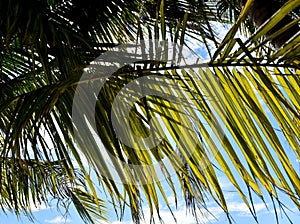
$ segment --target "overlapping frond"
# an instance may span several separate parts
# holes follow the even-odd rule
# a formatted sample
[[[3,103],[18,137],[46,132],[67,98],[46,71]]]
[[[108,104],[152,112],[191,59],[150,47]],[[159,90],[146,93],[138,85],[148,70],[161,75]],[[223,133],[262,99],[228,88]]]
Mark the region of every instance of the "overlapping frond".
[[[159,215],[161,195],[165,204],[171,209],[166,188],[158,181],[163,177],[176,198],[179,193],[175,191],[176,185],[180,185],[188,206],[206,208],[205,197],[212,197],[229,217],[230,212],[216,172],[220,170],[225,174],[252,213],[256,217],[251,196],[248,197],[240,181],[244,182],[247,189],[264,199],[263,191],[267,190],[271,197],[279,201],[278,190],[289,196],[296,206],[300,208],[299,176],[290,161],[291,157],[300,159],[299,94],[300,85],[299,74],[299,34],[293,37],[279,49],[275,50],[268,42],[285,31],[279,31],[265,38],[265,34],[271,29],[287,14],[300,5],[297,1],[290,1],[244,42],[236,34],[247,14],[248,4],[220,46],[208,21],[218,21],[217,8],[211,2],[197,1],[147,1],[143,4],[137,1],[78,1],[12,1],[1,2],[1,39],[0,120],[1,186],[0,197],[2,209],[9,209],[15,212],[30,211],[29,204],[30,197],[38,203],[47,201],[48,196],[72,201],[85,222],[92,222],[96,219],[103,219],[104,200],[99,199],[95,184],[86,170],[78,151],[83,150],[90,164],[94,168],[100,183],[107,192],[114,207],[122,218],[124,205],[130,207],[133,219],[137,224],[143,218],[142,197],[146,198],[152,218],[155,212]],[[218,48],[211,62],[204,66],[199,64],[180,68],[173,68],[159,63],[143,69],[132,66],[105,78],[106,84],[99,93],[95,112],[96,129],[92,131],[87,125],[86,130],[92,136],[95,132],[101,140],[103,146],[117,161],[112,164],[96,150],[100,143],[83,136],[75,141],[72,116],[73,97],[84,67],[97,56],[116,44],[129,40],[150,38],[165,39],[171,38],[172,42],[185,44],[186,34],[198,40],[204,39],[204,44],[211,40]],[[165,136],[159,144],[149,150],[142,150],[148,145],[144,142],[137,142],[134,150],[119,139],[112,125],[112,106],[121,89],[136,79],[154,74],[157,81],[148,86],[141,86],[157,93],[161,97],[150,95],[136,100],[129,117],[130,130],[126,138],[133,138],[133,134],[145,138],[150,135],[157,137]],[[124,168],[124,164],[137,165],[157,165],[158,170],[151,167],[132,170]],[[129,180],[120,187],[111,179],[116,178]],[[109,172],[106,165],[112,165],[116,173],[103,175],[102,171]],[[153,117],[160,117],[159,122],[149,125]],[[287,25],[284,30],[298,23],[297,17],[292,23]],[[123,97],[134,97],[134,92],[128,91]],[[115,111],[120,118],[127,116],[120,111]],[[289,154],[282,142],[286,142],[289,147]],[[172,81],[165,84],[165,77]],[[82,109],[88,101],[82,101]],[[80,148],[82,141],[86,148]]]

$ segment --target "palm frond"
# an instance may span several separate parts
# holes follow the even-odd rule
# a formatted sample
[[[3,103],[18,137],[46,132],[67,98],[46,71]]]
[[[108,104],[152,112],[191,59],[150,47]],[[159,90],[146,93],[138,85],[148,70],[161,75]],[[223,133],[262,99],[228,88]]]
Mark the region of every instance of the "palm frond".
[[[208,21],[219,21],[216,7],[209,2],[197,1],[147,1],[143,5],[136,1],[105,1],[101,3],[91,0],[83,4],[79,1],[55,1],[43,2],[31,0],[27,2],[12,0],[0,3],[1,16],[1,60],[0,147],[1,186],[0,197],[2,208],[12,210],[17,214],[21,211],[29,211],[28,202],[31,194],[36,203],[47,202],[49,194],[55,198],[72,201],[85,222],[92,222],[96,219],[105,220],[104,201],[98,198],[96,188],[84,166],[79,153],[80,149],[95,169],[99,182],[108,193],[115,209],[123,216],[123,208],[129,205],[133,219],[137,224],[143,218],[142,201],[143,196],[150,208],[151,218],[160,211],[160,195],[171,211],[166,188],[158,181],[165,178],[176,199],[176,185],[180,185],[187,204],[195,211],[197,206],[206,210],[206,197],[211,197],[230,218],[230,211],[216,171],[221,170],[232,184],[255,218],[256,217],[251,195],[256,194],[264,201],[264,189],[268,192],[271,198],[280,201],[278,191],[285,192],[299,209],[299,176],[291,163],[291,157],[299,159],[300,117],[298,43],[299,35],[295,35],[279,50],[274,49],[266,43],[298,23],[297,19],[265,39],[265,34],[290,12],[299,6],[298,1],[290,1],[243,43],[236,35],[250,8],[250,1],[222,43],[218,43]],[[113,74],[97,78],[105,80],[105,84],[97,96],[94,117],[87,113],[83,121],[84,135],[76,136],[77,128],[72,117],[72,110],[74,94],[82,84],[88,86],[89,82],[81,83],[80,78],[87,64],[100,54],[120,43],[130,40],[153,38],[169,39],[174,43],[185,44],[185,36],[214,43],[218,48],[211,62],[203,68],[200,64],[178,68],[159,62],[144,62],[143,67],[133,64]],[[112,114],[120,124],[127,115],[124,111],[112,110],[113,104],[125,87],[136,79],[155,75],[156,81],[147,86],[136,84],[141,91],[147,89],[158,94],[138,98],[133,91],[122,92],[124,99],[137,98],[129,114],[129,129],[124,131],[125,137],[135,143],[134,147],[129,146],[119,139],[112,123]],[[161,138],[158,144],[146,151],[148,142],[134,141],[136,136],[146,138],[150,136],[155,137],[150,142]],[[77,110],[81,112],[90,99],[82,94],[82,101]],[[125,180],[119,188],[114,179]],[[290,146],[290,154],[283,145],[283,140]],[[160,117],[159,121],[151,123],[154,117]],[[122,107],[126,107],[126,101],[120,101]],[[244,186],[251,192],[248,198]],[[108,157],[102,154],[106,150],[110,153]],[[93,130],[90,125],[96,121],[96,126]],[[101,142],[94,140],[95,134]]]

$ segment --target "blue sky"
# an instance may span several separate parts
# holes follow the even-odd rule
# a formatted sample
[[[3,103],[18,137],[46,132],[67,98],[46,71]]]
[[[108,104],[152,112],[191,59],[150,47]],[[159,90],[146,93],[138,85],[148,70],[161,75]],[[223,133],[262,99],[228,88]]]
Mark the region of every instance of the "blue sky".
[[[219,173],[220,182],[226,198],[231,215],[238,224],[255,224],[254,220],[245,204],[241,200],[234,188],[223,175]],[[83,223],[73,207],[71,206],[68,215],[63,217],[63,215],[57,211],[55,203],[52,203],[51,207],[40,206],[40,208],[34,208],[33,212],[36,218],[34,223],[49,224],[69,223],[70,224],[79,224]],[[179,194],[177,209],[175,207],[174,198],[171,191],[167,191],[169,200],[178,224],[194,224],[196,223],[192,215],[186,210],[183,198]],[[254,204],[260,223],[276,223],[274,208],[273,208],[271,200],[266,196],[265,200],[267,207],[265,205],[261,200],[254,196]],[[208,224],[208,223],[219,224],[228,223],[226,216],[219,206],[211,200],[207,200],[207,207],[209,210],[215,217],[213,217],[203,210],[205,215],[203,215],[198,212],[198,217],[201,223]],[[292,212],[288,212],[289,217],[293,222],[291,223],[300,223],[300,215],[295,206],[284,194],[280,194],[280,199]],[[0,218],[0,223],[11,224],[19,223],[28,224],[32,223],[27,218],[22,216],[19,220],[12,214],[8,213],[7,215],[1,213]],[[122,222],[118,221],[112,209],[108,214],[107,217],[112,224],[132,224],[128,210]],[[160,204],[160,214],[166,224],[175,223],[172,216],[164,204]],[[279,217],[280,224],[285,224],[289,223],[287,219],[279,210],[277,205],[277,210]],[[146,204],[144,206],[145,224],[149,222],[149,210]],[[163,182],[164,187],[168,185]],[[178,187],[177,192],[181,192]]]

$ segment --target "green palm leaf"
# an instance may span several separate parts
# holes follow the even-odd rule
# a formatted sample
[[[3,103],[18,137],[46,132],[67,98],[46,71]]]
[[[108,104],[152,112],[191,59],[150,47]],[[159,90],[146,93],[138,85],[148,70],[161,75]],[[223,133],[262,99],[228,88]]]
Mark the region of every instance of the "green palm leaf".
[[[137,1],[87,1],[53,1],[43,2],[31,0],[27,2],[12,0],[0,3],[1,17],[0,24],[1,28],[0,131],[0,152],[1,184],[0,199],[3,210],[9,209],[17,214],[24,210],[30,216],[29,197],[33,198],[35,204],[48,202],[48,196],[72,202],[85,222],[93,222],[98,219],[105,220],[105,200],[99,198],[96,186],[83,163],[79,152],[83,151],[114,207],[122,219],[124,206],[129,206],[133,219],[137,224],[142,218],[142,198],[145,197],[152,216],[160,211],[160,195],[172,213],[166,188],[158,181],[165,178],[176,199],[176,186],[180,185],[187,204],[196,211],[197,206],[206,209],[206,197],[211,197],[224,211],[230,219],[230,212],[217,173],[220,169],[227,177],[252,213],[256,217],[251,195],[255,192],[263,201],[265,189],[271,198],[280,201],[278,191],[285,192],[299,209],[299,176],[290,161],[291,157],[300,159],[299,150],[300,132],[299,70],[299,36],[295,35],[279,49],[274,49],[269,43],[298,22],[297,18],[279,31],[264,37],[280,20],[299,6],[297,1],[289,1],[246,40],[242,42],[237,35],[251,5],[250,0],[220,45],[209,21],[220,21],[214,1],[147,1],[143,4]],[[185,44],[186,37],[203,40],[208,52],[212,42],[218,49],[206,67],[199,64],[178,68],[155,62],[143,63],[149,67],[141,69],[132,65],[110,76],[105,77],[106,83],[98,95],[95,107],[96,116],[92,118],[86,115],[88,123],[97,122],[94,131],[87,125],[83,128],[92,137],[95,133],[101,139],[101,143],[116,161],[112,166],[115,173],[111,174],[111,164],[98,148],[99,142],[85,136],[76,137],[72,117],[73,99],[77,86],[90,84],[79,81],[84,69],[94,58],[120,43],[138,39],[170,39],[175,43]],[[143,150],[148,144],[144,142],[136,142],[134,150],[119,139],[112,125],[112,106],[121,89],[136,79],[156,74],[157,80],[149,86],[138,85],[139,89],[147,88],[163,97],[150,95],[136,100],[129,117],[130,130],[124,133],[129,140],[135,139],[134,135],[145,138],[149,136],[164,137],[159,144],[149,150]],[[131,169],[124,168],[124,164],[137,165],[150,165],[145,168]],[[120,186],[114,182],[113,178],[126,179]],[[77,109],[81,111],[88,102],[87,97]],[[120,119],[127,116],[123,111],[115,111]],[[150,120],[160,116],[159,122],[149,125]],[[290,154],[283,145],[284,140],[290,147]],[[247,198],[242,182],[251,194]],[[135,93],[129,91],[123,97],[130,97]],[[172,81],[166,85],[166,78]],[[226,5],[218,5],[225,10]],[[232,1],[230,6],[237,7]]]

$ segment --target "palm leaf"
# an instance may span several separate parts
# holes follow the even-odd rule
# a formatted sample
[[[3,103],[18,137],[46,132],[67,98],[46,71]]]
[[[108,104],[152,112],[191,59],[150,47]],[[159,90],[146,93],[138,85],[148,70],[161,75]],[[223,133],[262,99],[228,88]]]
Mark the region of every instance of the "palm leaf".
[[[26,4],[20,1],[9,1],[1,4],[1,33],[2,37],[0,125],[1,169],[1,203],[3,209],[9,208],[17,214],[21,211],[30,211],[28,205],[29,195],[33,195],[36,202],[47,202],[47,195],[73,201],[84,221],[92,222],[96,219],[103,219],[103,202],[97,195],[96,187],[81,160],[79,150],[84,151],[91,167],[95,168],[99,182],[108,193],[115,209],[122,218],[124,205],[130,207],[133,219],[137,224],[142,218],[142,199],[144,195],[150,208],[151,217],[160,210],[159,194],[168,206],[167,191],[159,182],[160,178],[167,179],[170,188],[176,198],[175,188],[179,184],[185,197],[186,204],[196,211],[197,206],[206,210],[205,200],[207,195],[220,205],[229,218],[230,212],[217,176],[217,170],[224,172],[255,218],[251,195],[255,193],[264,201],[264,189],[279,202],[278,189],[288,195],[299,209],[299,176],[291,164],[291,157],[282,145],[282,138],[289,144],[294,156],[299,159],[299,81],[298,60],[298,36],[294,37],[280,49],[275,50],[265,43],[281,33],[276,33],[261,41],[266,33],[282,18],[298,6],[297,1],[290,1],[243,43],[236,35],[245,17],[251,1],[219,46],[208,21],[218,21],[215,5],[201,1],[148,1],[144,6],[137,2],[107,1],[98,7],[78,1],[54,1],[38,4],[33,0]],[[101,140],[103,146],[117,161],[112,165],[115,172],[110,174],[109,161],[97,148],[100,144],[93,138],[75,137],[72,116],[73,97],[77,86],[90,84],[79,82],[84,67],[97,56],[115,45],[137,37],[141,39],[152,38],[153,30],[156,38],[166,39],[170,34],[174,43],[179,42],[183,45],[187,35],[198,40],[204,37],[207,47],[210,40],[219,47],[208,68],[203,68],[198,64],[179,69],[159,63],[152,63],[144,70],[133,66],[103,78],[107,81],[97,98],[96,117],[87,117],[85,130],[91,137],[96,133]],[[136,151],[119,140],[111,121],[112,105],[121,89],[133,80],[155,74],[158,79],[154,84],[140,88],[148,88],[168,98],[176,95],[177,99],[172,102],[164,98],[150,95],[136,101],[130,113],[130,125],[135,135],[146,137],[152,132],[154,137],[166,136],[160,143],[148,151],[142,150],[147,145],[142,142],[135,143]],[[132,170],[124,168],[124,164],[137,165],[159,164],[160,171],[152,167]],[[155,116],[161,117],[160,122],[154,123],[154,130],[147,123]],[[246,197],[245,188],[238,183],[242,180],[250,191],[250,198]],[[127,179],[120,187],[114,182],[114,178]],[[88,103],[89,98],[83,99],[78,112]],[[96,120],[97,127],[93,130],[88,125]],[[129,130],[125,137],[131,139],[135,138]],[[135,93],[129,91],[123,97],[129,97]],[[276,122],[283,136],[274,127]],[[165,78],[171,79],[170,83],[166,86]],[[121,110],[117,117],[125,117]],[[112,10],[116,16],[108,17]],[[210,151],[216,160],[211,160]],[[137,18],[146,23],[138,22]],[[173,171],[176,175],[170,177]]]

